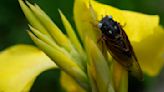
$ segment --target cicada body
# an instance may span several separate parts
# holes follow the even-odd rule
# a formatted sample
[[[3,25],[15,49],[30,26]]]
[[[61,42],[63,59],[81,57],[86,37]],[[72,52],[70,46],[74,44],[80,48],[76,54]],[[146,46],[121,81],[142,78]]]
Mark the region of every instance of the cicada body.
[[[102,33],[102,38],[105,43],[107,48],[109,52],[113,58],[114,59],[125,68],[129,71],[136,77],[141,80],[143,79],[143,76],[142,71],[140,67],[136,56],[128,38],[128,37],[122,27],[119,23],[113,20],[112,16],[106,16],[99,22],[98,26],[100,29]]]

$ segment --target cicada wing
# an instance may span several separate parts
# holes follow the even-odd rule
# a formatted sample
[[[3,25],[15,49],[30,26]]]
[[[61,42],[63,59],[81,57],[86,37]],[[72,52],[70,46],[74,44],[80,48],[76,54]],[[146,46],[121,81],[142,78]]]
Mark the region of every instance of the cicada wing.
[[[119,24],[119,26],[122,31],[121,30],[122,34],[123,37],[124,41],[124,42],[129,49],[129,51],[130,51],[132,56],[133,56],[136,61],[138,61],[138,60],[135,54],[132,46],[128,38],[128,37],[125,32],[120,26]]]
[[[131,54],[128,52],[124,51],[121,47],[117,46],[118,45],[108,40],[104,41],[106,42],[106,46],[109,52],[114,59],[123,66],[127,68],[128,70],[128,66],[129,68],[132,64],[131,58],[126,54]]]
[[[130,57],[129,57],[124,54],[121,53],[125,53],[121,50],[120,50],[117,48],[111,47],[113,48],[111,48],[108,50],[113,58],[126,69],[130,72],[130,74],[137,78],[137,79],[142,80],[143,80],[143,74],[139,64],[136,60],[134,56]]]
[[[130,74],[137,78],[137,79],[142,81],[144,78],[143,77],[143,73],[138,62],[134,60],[134,61],[131,67],[129,68]]]
[[[134,76],[140,80],[143,80],[143,73],[140,66],[138,62],[138,60],[134,52],[133,47],[132,47],[128,38],[125,32],[123,30],[122,32],[123,36],[123,37],[125,40],[124,39],[125,43],[125,45],[126,43],[131,53],[132,56],[131,60],[132,58],[132,65],[129,69],[130,73]],[[122,31],[123,29],[121,28]]]
[[[109,51],[114,59],[123,66],[131,72],[131,74],[140,80],[144,79],[143,78],[142,70],[141,69],[136,56],[134,52],[133,47],[132,47],[128,38],[125,32],[121,27],[118,23],[118,25],[120,29],[121,35],[120,33],[121,37],[120,42],[124,43],[123,44],[123,45],[117,43],[119,42],[112,41],[109,39],[106,40],[106,44]],[[108,38],[107,36],[106,38]]]

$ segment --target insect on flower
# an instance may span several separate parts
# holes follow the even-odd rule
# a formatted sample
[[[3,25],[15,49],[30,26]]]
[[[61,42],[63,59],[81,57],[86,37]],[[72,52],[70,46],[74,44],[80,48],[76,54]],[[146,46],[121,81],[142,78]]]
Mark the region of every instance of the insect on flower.
[[[136,77],[140,80],[144,79],[143,78],[143,76],[142,71],[140,67],[136,56],[133,50],[133,47],[131,45],[127,35],[126,34],[121,25],[117,22],[113,20],[112,16],[106,16],[102,18],[102,19],[98,24],[99,29],[100,29],[102,34],[102,38],[101,38],[102,40],[105,44],[107,48],[107,49],[113,58],[115,60],[130,72],[131,72],[132,75]]]

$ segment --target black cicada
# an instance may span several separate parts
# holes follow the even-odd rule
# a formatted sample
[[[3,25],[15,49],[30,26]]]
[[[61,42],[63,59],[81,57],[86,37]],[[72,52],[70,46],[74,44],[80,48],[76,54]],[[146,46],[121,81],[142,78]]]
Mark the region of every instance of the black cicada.
[[[107,48],[109,52],[113,58],[114,59],[120,64],[124,67],[136,77],[141,80],[143,79],[143,75],[140,67],[136,56],[128,38],[128,37],[122,27],[119,23],[113,20],[112,16],[106,16],[99,22],[98,26],[102,33],[102,39],[104,43],[105,43]]]

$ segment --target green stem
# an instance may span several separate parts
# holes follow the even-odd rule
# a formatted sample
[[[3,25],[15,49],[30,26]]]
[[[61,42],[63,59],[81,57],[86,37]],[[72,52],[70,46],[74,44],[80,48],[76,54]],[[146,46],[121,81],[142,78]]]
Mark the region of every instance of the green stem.
[[[120,81],[120,88],[119,92],[128,92],[128,71],[124,69],[122,71],[122,77]]]
[[[113,67],[113,80],[115,92],[128,92],[128,71],[121,65],[115,61],[114,60]]]

